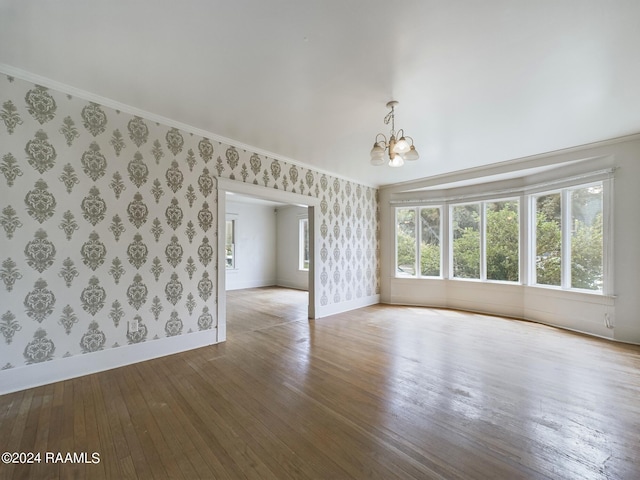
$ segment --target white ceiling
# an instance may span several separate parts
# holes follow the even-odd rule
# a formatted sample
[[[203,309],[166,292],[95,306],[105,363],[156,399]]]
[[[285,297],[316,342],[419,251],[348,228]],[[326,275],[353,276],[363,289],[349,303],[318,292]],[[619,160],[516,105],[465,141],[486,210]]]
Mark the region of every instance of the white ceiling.
[[[640,132],[640,0],[417,0],[413,1],[353,0],[179,0],[69,0],[47,1],[0,0],[0,64],[21,70],[144,110],[306,165],[375,186],[427,177]],[[400,169],[369,166],[369,154],[376,132],[389,133],[383,122],[387,100],[397,99],[396,126],[414,138],[421,159]]]

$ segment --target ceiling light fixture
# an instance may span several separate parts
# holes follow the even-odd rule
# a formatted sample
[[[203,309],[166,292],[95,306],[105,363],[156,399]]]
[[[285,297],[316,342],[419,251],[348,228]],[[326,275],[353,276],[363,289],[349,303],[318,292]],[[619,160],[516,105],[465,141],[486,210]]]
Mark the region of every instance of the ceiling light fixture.
[[[370,153],[372,165],[379,166],[385,164],[385,151],[387,151],[389,159],[388,165],[392,167],[400,167],[404,165],[404,161],[413,161],[418,160],[419,156],[413,144],[413,138],[405,135],[402,129],[395,131],[395,114],[394,109],[398,102],[396,101],[390,101],[385,105],[392,110],[384,117],[384,122],[387,126],[391,122],[391,130],[388,142],[384,134],[380,133],[376,135],[374,145]],[[384,140],[379,140],[380,136]],[[411,145],[407,140],[411,140]]]

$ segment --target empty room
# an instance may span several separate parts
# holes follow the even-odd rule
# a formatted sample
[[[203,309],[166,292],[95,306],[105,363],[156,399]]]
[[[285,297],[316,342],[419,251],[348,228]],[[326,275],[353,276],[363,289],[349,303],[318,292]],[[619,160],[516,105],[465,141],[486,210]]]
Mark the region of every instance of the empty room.
[[[0,0],[0,475],[0,479],[640,479],[640,213],[640,63],[638,59],[640,2],[626,0],[504,1],[211,1],[155,2],[143,0],[29,2]]]

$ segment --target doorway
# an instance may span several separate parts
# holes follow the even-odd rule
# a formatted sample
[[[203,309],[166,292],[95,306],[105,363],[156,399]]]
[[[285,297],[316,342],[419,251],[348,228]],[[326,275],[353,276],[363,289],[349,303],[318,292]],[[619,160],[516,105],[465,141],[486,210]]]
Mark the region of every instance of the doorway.
[[[263,317],[265,325],[290,321],[292,317],[316,319],[317,305],[317,298],[315,287],[317,283],[316,250],[316,228],[319,212],[319,199],[289,192],[242,183],[220,178],[218,186],[218,231],[220,232],[218,246],[219,268],[217,273],[218,297],[218,342],[226,341],[227,335],[228,321],[237,321],[244,310],[247,315],[256,317],[249,310],[255,312],[264,311]],[[305,211],[308,222],[304,226],[308,232],[308,253],[299,260],[308,265],[307,279],[307,292],[297,288],[288,288],[242,289],[242,283],[236,282],[234,288],[240,290],[234,293],[234,290],[227,291],[227,265],[234,263],[228,256],[233,255],[233,246],[229,247],[228,242],[224,235],[229,220],[234,220],[233,215],[228,216],[227,201],[231,204],[240,197],[249,198],[255,203],[276,206],[296,206]],[[260,328],[260,326],[246,320],[243,324],[234,325],[230,332]],[[242,222],[236,217],[238,230],[242,227]],[[264,301],[262,308],[257,301],[261,296]]]

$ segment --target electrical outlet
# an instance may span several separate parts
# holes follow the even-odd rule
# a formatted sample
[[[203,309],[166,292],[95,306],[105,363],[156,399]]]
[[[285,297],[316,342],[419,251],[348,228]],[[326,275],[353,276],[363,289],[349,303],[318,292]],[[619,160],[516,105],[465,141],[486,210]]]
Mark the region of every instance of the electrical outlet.
[[[138,320],[136,319],[132,319],[134,320],[129,321],[129,332],[133,333],[138,331]]]
[[[610,313],[605,313],[604,316],[604,321],[605,325],[608,329],[612,329],[614,328],[613,323],[609,314]]]

